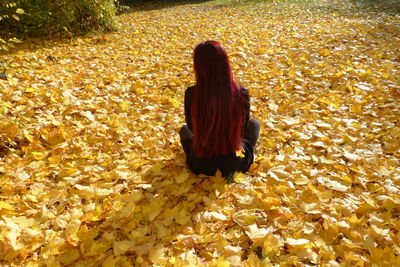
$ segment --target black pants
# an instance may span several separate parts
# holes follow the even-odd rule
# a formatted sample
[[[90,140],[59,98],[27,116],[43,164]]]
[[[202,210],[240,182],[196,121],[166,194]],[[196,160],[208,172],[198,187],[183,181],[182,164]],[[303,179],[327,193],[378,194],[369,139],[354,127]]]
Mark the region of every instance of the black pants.
[[[180,140],[186,155],[187,162],[190,168],[194,173],[199,174],[214,175],[217,168],[222,172],[223,176],[227,176],[236,171],[247,171],[253,161],[254,157],[253,151],[259,136],[260,128],[260,123],[254,119],[250,119],[247,127],[245,131],[244,142],[245,158],[238,158],[234,153],[232,154],[205,159],[197,159],[191,149],[191,139],[195,136],[186,124],[180,130]]]

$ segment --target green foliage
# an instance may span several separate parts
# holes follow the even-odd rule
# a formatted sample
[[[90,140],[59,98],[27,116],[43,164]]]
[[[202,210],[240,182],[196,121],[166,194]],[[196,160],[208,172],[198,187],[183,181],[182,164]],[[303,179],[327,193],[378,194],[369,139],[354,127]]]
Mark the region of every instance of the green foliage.
[[[76,31],[81,32],[86,32],[94,30],[111,30],[115,28],[114,16],[116,11],[114,0],[60,0],[56,1],[42,0],[5,0],[11,1],[22,10],[26,10],[24,18],[17,22],[9,20],[0,21],[0,26],[3,26],[11,32],[20,33],[31,35],[39,35],[55,33]],[[1,9],[0,14],[9,14]]]
[[[6,21],[10,21],[14,22],[20,20],[20,15],[24,14],[24,10],[18,7],[16,3],[14,2],[8,1],[4,1],[6,2],[0,3],[0,26],[6,22]],[[20,40],[14,37],[7,36],[4,36],[0,37],[0,51],[3,50],[7,50],[11,47],[14,47],[15,42],[16,43],[20,43]]]

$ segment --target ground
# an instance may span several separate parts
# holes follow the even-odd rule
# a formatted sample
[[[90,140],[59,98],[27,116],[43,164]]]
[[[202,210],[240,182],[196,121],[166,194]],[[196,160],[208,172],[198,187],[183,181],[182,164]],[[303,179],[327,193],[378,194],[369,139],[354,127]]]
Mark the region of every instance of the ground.
[[[107,34],[96,34],[84,37],[28,39],[16,50],[1,56],[1,61],[12,64],[7,71],[8,80],[0,79],[0,266],[193,266],[198,265],[221,266],[310,266],[394,266],[400,262],[400,153],[400,15],[390,10],[344,1],[291,1],[281,2],[215,1],[184,4],[144,4],[119,15],[120,31]],[[256,160],[248,173],[235,175],[229,184],[217,173],[215,177],[196,176],[188,171],[177,133],[184,123],[183,98],[185,88],[193,84],[192,51],[196,44],[207,39],[220,40],[228,51],[236,79],[251,91],[251,116],[261,121],[262,129],[256,149]]]

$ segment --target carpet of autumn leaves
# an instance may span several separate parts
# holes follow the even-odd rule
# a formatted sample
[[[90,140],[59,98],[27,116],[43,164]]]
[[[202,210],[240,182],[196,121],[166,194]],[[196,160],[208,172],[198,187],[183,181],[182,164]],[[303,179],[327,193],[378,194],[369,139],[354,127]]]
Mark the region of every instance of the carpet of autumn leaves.
[[[241,5],[205,3],[137,8],[119,16],[120,30],[113,33],[57,40],[29,39],[16,51],[1,56],[1,61],[11,64],[7,80],[0,80],[0,264],[4,266],[255,266],[281,265],[286,266],[394,266],[400,262],[400,88],[400,15],[364,10],[347,1],[317,1],[311,5],[267,2]],[[262,123],[262,131],[256,150],[256,161],[248,173],[234,175],[234,183],[228,183],[218,174],[214,177],[199,177],[188,171],[177,133],[183,122],[183,97],[185,88],[193,84],[192,51],[196,44],[207,39],[221,40],[229,53],[236,78],[251,91],[252,116]]]

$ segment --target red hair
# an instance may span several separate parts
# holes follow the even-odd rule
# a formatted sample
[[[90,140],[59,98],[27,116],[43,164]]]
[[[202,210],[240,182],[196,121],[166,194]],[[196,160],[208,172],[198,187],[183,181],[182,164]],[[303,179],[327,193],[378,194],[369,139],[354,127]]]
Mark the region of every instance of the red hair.
[[[234,80],[227,53],[220,43],[213,41],[206,41],[197,45],[194,51],[194,67],[196,79],[192,100],[191,113],[192,123],[194,136],[192,146],[196,156],[202,158],[224,155],[240,150],[242,147],[242,140],[244,131],[243,127],[245,114],[244,105],[245,100],[242,96],[241,92],[241,88]]]

